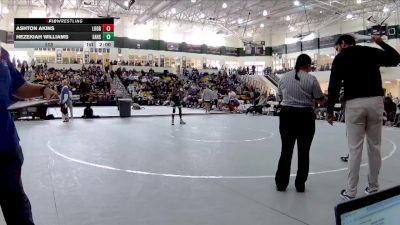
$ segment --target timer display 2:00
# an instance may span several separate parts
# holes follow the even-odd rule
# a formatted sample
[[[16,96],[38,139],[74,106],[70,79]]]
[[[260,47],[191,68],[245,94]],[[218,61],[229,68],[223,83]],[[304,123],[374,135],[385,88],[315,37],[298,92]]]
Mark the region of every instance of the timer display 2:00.
[[[96,42],[96,47],[99,48],[109,48],[113,47],[112,42]]]

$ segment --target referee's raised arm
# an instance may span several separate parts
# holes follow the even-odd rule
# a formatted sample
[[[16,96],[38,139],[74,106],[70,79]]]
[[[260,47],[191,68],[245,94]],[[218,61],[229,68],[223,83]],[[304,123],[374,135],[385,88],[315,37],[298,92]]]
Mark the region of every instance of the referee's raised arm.
[[[376,52],[374,52],[370,55],[374,55],[376,59],[379,64],[379,66],[392,67],[397,66],[400,62],[400,54],[392,47],[383,41],[381,37],[377,36],[372,37],[372,38],[375,43],[380,46],[383,50],[375,48],[371,48]]]

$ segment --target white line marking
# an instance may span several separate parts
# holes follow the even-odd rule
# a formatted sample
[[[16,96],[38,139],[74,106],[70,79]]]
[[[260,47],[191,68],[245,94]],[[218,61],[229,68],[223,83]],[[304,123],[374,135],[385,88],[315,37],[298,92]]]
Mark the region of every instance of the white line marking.
[[[257,130],[259,131],[266,132],[264,133],[269,133],[269,135],[265,137],[257,138],[253,139],[235,140],[218,140],[204,139],[200,139],[184,138],[184,139],[197,142],[212,143],[221,143],[225,142],[230,143],[249,142],[253,142],[260,141],[268,139],[271,139],[274,135],[274,133],[272,132],[261,130]],[[170,133],[169,136],[175,138],[177,137]]]
[[[146,175],[156,176],[169,177],[179,178],[202,179],[254,179],[273,178],[276,176],[274,175],[249,176],[208,176],[196,175],[198,176],[188,175],[173,174],[163,173],[156,173],[143,171],[129,170],[112,167],[94,163],[88,162],[70,157],[58,152],[51,145],[50,139],[47,143],[48,148],[55,154],[63,158],[80,164],[108,170],[117,171],[135,174]],[[316,172],[310,172],[309,175],[325,174],[330,173],[338,172],[347,170],[347,166],[346,168],[341,168],[333,170],[329,170]],[[392,144],[392,149],[390,153],[386,156],[381,159],[386,160],[393,156],[397,149],[397,145],[390,139],[384,138]],[[364,167],[369,164],[365,163],[360,166]],[[292,177],[296,176],[296,174],[289,175]]]
[[[274,135],[271,131],[269,136],[254,139],[236,140],[215,140],[203,139],[199,139],[186,138],[184,139],[197,142],[212,143],[220,143],[227,142],[231,143],[246,142],[251,142],[260,141],[268,139],[271,139]],[[176,138],[174,135],[170,134],[171,137]]]

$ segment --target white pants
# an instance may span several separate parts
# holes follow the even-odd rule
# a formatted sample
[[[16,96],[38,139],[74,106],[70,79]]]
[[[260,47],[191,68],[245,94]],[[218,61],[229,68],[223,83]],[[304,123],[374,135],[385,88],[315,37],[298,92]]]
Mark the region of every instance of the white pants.
[[[69,110],[70,116],[72,119],[73,117],[73,104],[71,103],[69,104],[67,104]]]
[[[383,97],[370,97],[366,98],[359,98],[347,101],[345,110],[346,112],[345,119],[348,135],[349,158],[348,165],[348,179],[346,191],[348,195],[355,197],[357,193],[357,187],[359,179],[360,164],[361,164],[364,139],[367,138],[367,148],[369,168],[368,185],[371,188],[379,188],[378,177],[381,166],[381,148],[382,130],[383,114],[384,110]]]

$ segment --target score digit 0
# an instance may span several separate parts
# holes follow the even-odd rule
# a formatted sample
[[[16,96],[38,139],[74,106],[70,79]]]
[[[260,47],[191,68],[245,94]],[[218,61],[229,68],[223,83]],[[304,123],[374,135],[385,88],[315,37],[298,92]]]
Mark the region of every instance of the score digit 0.
[[[114,41],[114,33],[112,32],[103,32],[103,41]]]
[[[103,32],[114,32],[114,24],[103,24]]]

